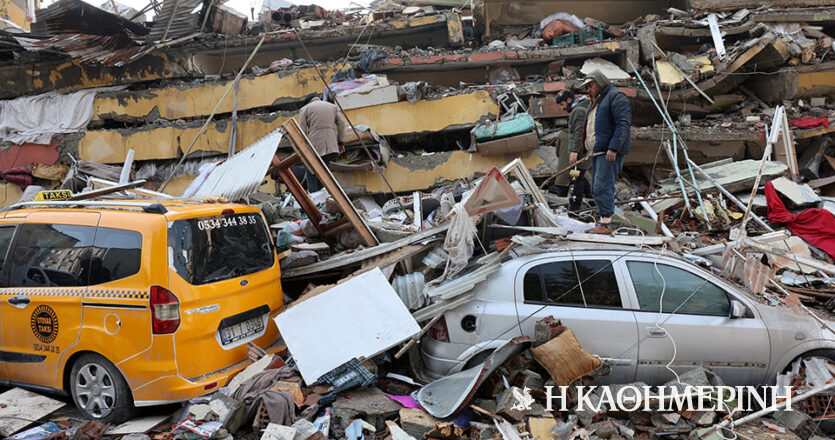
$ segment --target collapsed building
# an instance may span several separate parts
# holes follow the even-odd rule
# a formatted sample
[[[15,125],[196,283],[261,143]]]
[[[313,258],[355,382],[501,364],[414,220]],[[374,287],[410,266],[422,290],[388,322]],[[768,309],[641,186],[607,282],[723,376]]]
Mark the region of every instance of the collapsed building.
[[[538,179],[555,171],[549,135],[565,124],[567,116],[552,99],[561,88],[578,89],[578,78],[593,68],[602,68],[633,101],[633,150],[625,165],[635,169],[655,163],[657,149],[665,130],[646,90],[634,77],[635,69],[648,79],[654,65],[658,68],[661,91],[673,117],[678,118],[692,158],[700,164],[722,158],[758,158],[764,146],[769,105],[792,101],[790,116],[828,116],[827,106],[835,92],[831,43],[832,9],[818,3],[802,10],[718,8],[724,52],[709,60],[713,39],[705,12],[669,9],[668,2],[623,2],[626,13],[591,20],[588,34],[572,33],[563,41],[541,39],[538,18],[561,9],[561,2],[548,2],[529,17],[515,15],[514,2],[486,2],[462,11],[443,5],[408,7],[383,4],[370,15],[362,11],[338,13],[313,8],[261,13],[257,22],[223,8],[204,7],[192,15],[193,5],[162,8],[150,26],[98,9],[83,2],[64,0],[39,11],[32,34],[4,33],[2,98],[31,97],[21,108],[29,109],[46,101],[30,101],[45,93],[95,90],[90,117],[70,133],[55,133],[47,143],[17,143],[15,136],[6,136],[2,169],[37,164],[72,163],[70,157],[97,163],[122,164],[130,148],[135,150],[135,170],[157,186],[166,178],[156,174],[181,157],[206,121],[205,132],[189,150],[188,163],[247,146],[296,114],[306,98],[325,90],[319,73],[329,82],[347,78],[380,78],[344,101],[348,118],[356,125],[366,125],[386,139],[393,152],[385,165],[385,175],[396,192],[419,190],[503,165],[511,153],[520,157]],[[477,123],[505,116],[512,105],[535,118],[537,136],[515,139],[512,152],[474,147],[469,132]],[[336,173],[340,182],[350,194],[379,194],[387,191],[372,169]],[[797,130],[798,151],[811,144],[820,149],[831,128]],[[167,192],[178,195],[196,175],[199,163],[178,169]],[[262,37],[263,41],[240,80],[232,80]],[[7,202],[19,199],[19,188],[6,186]],[[236,90],[215,106],[232,81]]]

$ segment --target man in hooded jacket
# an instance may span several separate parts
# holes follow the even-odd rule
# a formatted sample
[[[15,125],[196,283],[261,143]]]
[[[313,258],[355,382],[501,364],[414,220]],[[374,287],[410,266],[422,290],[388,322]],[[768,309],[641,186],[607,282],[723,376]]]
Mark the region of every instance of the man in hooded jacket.
[[[582,84],[587,90],[592,101],[585,118],[582,143],[583,156],[590,151],[594,153],[606,153],[597,155],[592,158],[592,192],[595,202],[599,219],[597,226],[586,232],[601,234],[612,234],[611,220],[614,213],[614,194],[617,177],[622,168],[624,156],[630,152],[631,118],[631,104],[628,98],[609,82],[608,78],[597,69],[590,73]]]

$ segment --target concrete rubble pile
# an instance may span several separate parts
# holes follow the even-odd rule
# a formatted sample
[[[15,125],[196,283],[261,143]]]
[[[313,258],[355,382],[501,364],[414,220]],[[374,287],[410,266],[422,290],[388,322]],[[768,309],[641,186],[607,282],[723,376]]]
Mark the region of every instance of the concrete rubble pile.
[[[286,307],[274,320],[285,346],[275,353],[250,344],[250,365],[220,390],[120,427],[75,420],[56,406],[4,435],[20,439],[70,438],[323,440],[328,439],[672,439],[775,438],[817,440],[830,435],[835,384],[835,144],[835,43],[835,2],[779,2],[764,6],[743,1],[632,2],[628,16],[595,3],[586,13],[558,2],[537,2],[536,13],[522,14],[514,2],[376,1],[369,7],[341,11],[269,1],[248,16],[213,1],[154,2],[145,9],[112,13],[77,0],[60,0],[39,11],[30,32],[1,32],[0,76],[6,84],[0,104],[2,207],[32,200],[41,189],[71,189],[76,197],[225,200],[258,205],[268,222],[280,261]],[[561,173],[554,148],[569,119],[554,97],[561,89],[581,93],[581,82],[590,71],[600,70],[632,101],[632,148],[615,190],[614,234],[595,235],[592,203],[570,214],[568,198],[555,195],[550,181]],[[307,98],[332,94],[346,121],[345,152],[326,165],[296,120]],[[709,410],[672,409],[658,392],[665,387],[775,384],[790,388],[795,412],[741,395],[733,403],[713,394],[687,394],[687,401],[721,401],[725,406]],[[557,406],[549,390],[602,383],[641,391],[636,412],[601,404],[603,393],[570,394]],[[707,306],[716,290],[727,308],[705,314],[686,311],[687,301]],[[598,320],[623,313],[630,319],[620,327],[598,328]],[[767,332],[760,318],[780,323],[780,338]],[[728,334],[755,335],[735,347]],[[659,293],[646,303],[637,295],[657,287]],[[819,340],[826,348],[792,352]],[[153,7],[155,21],[136,20]],[[636,332],[631,349],[618,341]],[[608,294],[616,296],[614,303],[592,303]],[[661,266],[688,273],[679,279]]]

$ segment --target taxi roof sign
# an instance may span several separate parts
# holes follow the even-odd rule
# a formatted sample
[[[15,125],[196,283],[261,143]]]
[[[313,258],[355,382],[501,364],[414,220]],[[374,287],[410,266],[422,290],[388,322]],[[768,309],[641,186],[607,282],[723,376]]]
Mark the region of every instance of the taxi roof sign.
[[[48,190],[46,191],[41,191],[36,194],[34,201],[51,201],[68,200],[73,196],[73,192],[70,190]]]

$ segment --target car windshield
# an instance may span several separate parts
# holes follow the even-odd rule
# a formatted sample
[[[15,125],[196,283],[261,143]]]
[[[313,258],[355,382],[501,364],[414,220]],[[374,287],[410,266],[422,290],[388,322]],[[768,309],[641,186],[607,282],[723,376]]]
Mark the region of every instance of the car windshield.
[[[193,285],[199,285],[233,278],[260,271],[273,266],[274,262],[274,253],[267,229],[260,215],[253,213],[198,218],[174,221],[169,224],[168,237],[170,264],[180,276]]]

